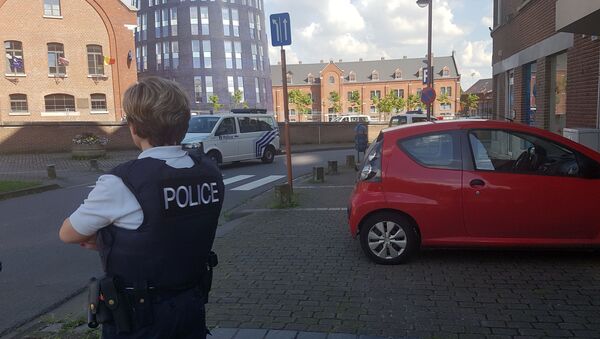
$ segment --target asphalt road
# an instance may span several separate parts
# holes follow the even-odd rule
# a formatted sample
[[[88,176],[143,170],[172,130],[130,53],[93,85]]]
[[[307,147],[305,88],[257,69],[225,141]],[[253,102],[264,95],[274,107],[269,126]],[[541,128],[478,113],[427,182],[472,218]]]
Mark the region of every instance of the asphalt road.
[[[100,265],[97,253],[83,250],[77,246],[62,244],[58,238],[58,227],[71,212],[76,209],[91,190],[94,182],[90,183],[8,200],[0,202],[0,260],[3,264],[3,269],[0,275],[0,336],[6,333],[12,328],[47,311],[82,289],[86,284],[90,277],[100,274]],[[223,166],[222,170],[226,184],[226,197],[223,211],[230,211],[245,201],[270,189],[275,185],[286,182],[285,156],[278,156],[272,164],[263,164],[259,162],[245,162]],[[326,166],[328,160],[337,160],[340,166],[344,165],[346,154],[353,154],[352,149],[298,154],[293,156],[293,176],[298,177],[311,172],[313,166]]]

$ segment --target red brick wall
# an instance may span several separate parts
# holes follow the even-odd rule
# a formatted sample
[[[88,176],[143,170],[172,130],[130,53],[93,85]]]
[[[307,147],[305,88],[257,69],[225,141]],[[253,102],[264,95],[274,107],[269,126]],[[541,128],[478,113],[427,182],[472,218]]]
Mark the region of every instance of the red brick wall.
[[[555,34],[555,1],[547,0],[531,0],[531,2],[523,7],[520,11],[514,13],[514,18],[504,25],[499,27],[493,32],[492,36],[494,40],[493,47],[493,62],[494,64],[524,49],[548,38]]]
[[[584,127],[595,128],[596,124],[598,97],[598,83],[600,59],[600,40],[592,41],[589,36],[585,37],[579,34],[575,35],[574,47],[568,51],[567,72],[567,127]]]
[[[72,144],[72,139],[75,135],[85,133],[93,133],[99,136],[107,136],[110,140],[106,149],[135,149],[130,136],[129,130],[126,125],[111,123],[49,123],[13,123],[0,126],[0,154],[20,153],[61,152],[69,152]]]

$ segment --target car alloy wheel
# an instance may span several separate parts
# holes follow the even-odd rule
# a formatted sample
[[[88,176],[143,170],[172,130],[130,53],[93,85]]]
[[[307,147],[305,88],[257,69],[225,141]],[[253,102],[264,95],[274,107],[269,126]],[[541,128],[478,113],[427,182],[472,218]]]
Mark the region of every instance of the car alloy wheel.
[[[273,147],[272,146],[268,146],[264,151],[261,159],[263,163],[271,163],[274,161],[275,155],[275,151]]]
[[[366,255],[373,261],[380,264],[399,264],[407,261],[419,247],[419,238],[413,224],[409,219],[402,215],[389,212],[385,212],[369,216],[362,224],[360,235],[361,246]]]

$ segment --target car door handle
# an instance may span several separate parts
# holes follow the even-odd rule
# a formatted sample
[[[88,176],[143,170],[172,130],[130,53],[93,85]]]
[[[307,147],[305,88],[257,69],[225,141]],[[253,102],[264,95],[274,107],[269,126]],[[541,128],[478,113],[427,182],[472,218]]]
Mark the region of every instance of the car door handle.
[[[477,188],[485,186],[485,184],[483,180],[477,179],[475,179],[470,181],[470,186],[474,188]]]

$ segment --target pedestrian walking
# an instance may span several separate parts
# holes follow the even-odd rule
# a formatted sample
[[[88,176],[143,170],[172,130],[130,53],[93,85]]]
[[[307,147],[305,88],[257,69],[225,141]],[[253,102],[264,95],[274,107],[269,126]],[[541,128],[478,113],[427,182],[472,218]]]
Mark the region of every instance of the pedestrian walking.
[[[123,101],[127,122],[134,144],[142,151],[138,158],[117,166],[109,174],[101,176],[85,201],[63,224],[60,230],[60,239],[67,243],[79,243],[82,247],[99,250],[105,277],[91,280],[88,316],[91,327],[101,322],[103,338],[205,338],[208,331],[205,324],[205,307],[212,278],[212,267],[216,266],[216,256],[211,250],[224,197],[224,186],[221,174],[215,163],[203,155],[189,153],[182,149],[180,144],[187,131],[190,118],[189,102],[185,93],[175,82],[155,77],[149,77],[141,80],[126,91]]]

